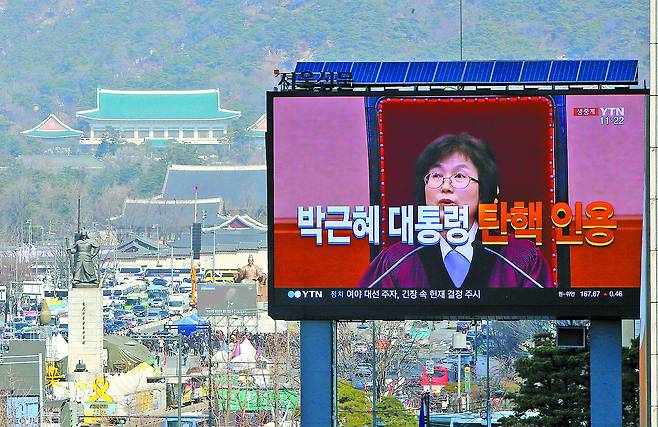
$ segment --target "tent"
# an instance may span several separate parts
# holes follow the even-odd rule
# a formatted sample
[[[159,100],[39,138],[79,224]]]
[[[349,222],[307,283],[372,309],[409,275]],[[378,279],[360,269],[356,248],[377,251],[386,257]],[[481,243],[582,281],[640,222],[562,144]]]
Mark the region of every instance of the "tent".
[[[208,320],[199,316],[195,313],[180,319],[172,324],[177,328],[179,332],[187,336],[196,331],[198,326],[203,325],[209,325]]]
[[[124,397],[145,391],[162,389],[163,385],[159,383],[148,383],[147,379],[151,377],[160,377],[162,373],[146,363],[141,363],[128,372],[109,376],[106,379],[109,384],[107,394],[111,396],[117,400]]]
[[[47,354],[48,358],[54,361],[59,361],[63,359],[68,356],[68,343],[60,333],[57,333],[51,337],[51,338],[48,342]]]
[[[246,337],[240,344],[239,350],[238,354],[234,354],[236,353],[235,348],[233,354],[235,355],[230,360],[230,364],[241,367],[248,368],[255,367],[256,361],[256,350],[251,343]]]
[[[151,352],[147,347],[127,336],[113,335],[105,335],[103,342],[103,349],[107,350],[108,357],[107,365],[110,369],[117,365],[124,367],[126,370],[131,369],[143,362],[153,359]],[[58,367],[62,373],[66,373],[68,356],[57,362]]]
[[[108,353],[108,367],[113,367],[116,365],[123,365],[131,369],[143,362],[149,361],[153,357],[150,351],[147,347],[131,338],[126,336],[116,335],[106,335],[104,338],[103,347]]]

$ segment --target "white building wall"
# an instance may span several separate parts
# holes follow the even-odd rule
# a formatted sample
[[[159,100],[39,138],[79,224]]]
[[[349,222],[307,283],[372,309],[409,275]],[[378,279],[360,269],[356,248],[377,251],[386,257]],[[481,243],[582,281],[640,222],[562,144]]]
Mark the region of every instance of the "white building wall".
[[[217,252],[215,256],[215,262],[216,268],[229,269],[237,269],[247,264],[248,256],[253,254],[254,258],[254,264],[260,267],[267,273],[267,248],[255,251],[221,252]],[[130,260],[118,260],[119,266],[131,267],[129,266],[150,268],[151,267],[159,267],[166,268],[171,266],[171,256],[165,247],[161,253],[159,266],[157,261],[157,257],[137,258]],[[189,268],[191,257],[174,257],[173,264],[174,268]],[[208,269],[212,268],[213,262],[213,255],[203,253],[199,261],[202,269]]]
[[[95,120],[90,122],[90,139],[100,139],[107,126],[120,131],[130,129],[134,132],[132,137],[124,137],[130,143],[140,144],[144,142],[144,138],[138,136],[138,129],[149,129],[149,137],[153,137],[153,129],[165,129],[165,138],[171,138],[184,139],[188,142],[198,142],[207,143],[227,134],[227,129],[228,121],[205,121],[183,120],[149,121],[127,120],[113,120],[111,121]],[[182,129],[194,129],[194,137],[190,138],[183,138]],[[208,138],[199,139],[198,132],[199,129],[203,129],[208,130],[209,134]],[[170,129],[176,133],[170,135]]]

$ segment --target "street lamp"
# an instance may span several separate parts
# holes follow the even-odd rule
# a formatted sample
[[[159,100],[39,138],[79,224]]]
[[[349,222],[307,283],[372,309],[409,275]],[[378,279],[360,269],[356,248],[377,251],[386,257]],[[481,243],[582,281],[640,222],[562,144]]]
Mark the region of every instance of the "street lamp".
[[[376,347],[375,324],[374,319],[371,323],[371,328],[372,346],[371,357],[372,371],[371,375],[372,379],[372,427],[377,427],[376,407],[377,397],[376,370]],[[365,322],[358,325],[357,326],[358,329],[367,329],[368,327]]]
[[[152,230],[154,228],[156,229],[157,249],[157,262],[156,266],[159,267],[161,266],[160,261],[160,245],[159,228],[159,224],[155,224],[152,226]]]
[[[32,222],[30,217],[29,219],[27,219],[25,223],[28,227],[28,244],[31,245],[32,245]]]

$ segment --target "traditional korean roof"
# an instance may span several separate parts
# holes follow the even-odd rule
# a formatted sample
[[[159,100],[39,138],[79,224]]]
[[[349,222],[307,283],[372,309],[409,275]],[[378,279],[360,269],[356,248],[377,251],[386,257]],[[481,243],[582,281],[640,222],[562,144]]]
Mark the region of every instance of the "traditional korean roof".
[[[49,114],[47,118],[31,129],[20,132],[25,136],[35,138],[44,138],[48,139],[59,138],[79,138],[83,133],[82,131],[74,129],[65,124],[57,117],[53,114]]]
[[[172,165],[168,168],[163,187],[162,194],[162,199],[188,199],[194,197],[194,187],[198,186],[200,198],[221,197],[226,203],[226,209],[266,206],[267,200],[267,188],[266,165],[234,166],[206,166]]]
[[[201,253],[207,253],[212,252],[213,242],[213,238],[216,245],[216,250],[223,252],[233,252],[242,250],[249,251],[255,251],[267,249],[267,231],[256,229],[227,229],[216,229],[214,237],[212,230],[204,229],[201,236]],[[188,231],[182,233],[180,239],[172,243],[173,248],[186,248],[189,252],[190,240],[190,235]]]
[[[267,130],[267,123],[266,114],[263,114],[256,122],[247,128],[247,131],[250,136],[256,137],[260,137],[264,138]]]
[[[194,220],[194,207],[195,201],[190,199],[184,200],[167,200],[154,198],[156,199],[127,199],[124,204],[122,214],[110,219],[115,225],[123,228],[138,229],[146,227],[150,228],[154,224],[159,224],[161,229],[172,230],[183,230],[188,228]],[[223,200],[220,198],[198,199],[198,213],[200,221],[201,212],[205,210],[207,214],[204,223],[211,226],[225,222],[227,217],[222,215],[223,211]]]
[[[267,230],[267,225],[260,222],[252,218],[248,215],[234,215],[222,223],[212,228],[217,229],[230,229],[235,230],[242,229],[246,229]],[[206,230],[212,231],[211,227]]]
[[[117,251],[131,253],[147,251],[153,251],[158,249],[158,243],[149,238],[142,236],[137,236],[125,242],[124,242],[117,246]],[[161,243],[161,249],[167,246]]]
[[[101,89],[97,89],[97,105],[95,109],[79,111],[75,114],[81,118],[91,120],[202,120],[214,121],[240,118],[241,112],[220,108],[220,102],[219,89],[183,91],[128,91]]]

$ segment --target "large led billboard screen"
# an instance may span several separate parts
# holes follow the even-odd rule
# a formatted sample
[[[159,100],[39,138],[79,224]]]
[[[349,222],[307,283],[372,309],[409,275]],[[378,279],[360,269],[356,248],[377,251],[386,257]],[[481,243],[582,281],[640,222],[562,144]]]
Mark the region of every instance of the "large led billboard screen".
[[[269,272],[269,310],[272,317],[290,319],[379,319],[501,316],[577,318],[631,318],[639,315],[646,148],[646,92],[543,92],[431,95],[426,92],[367,92],[348,94],[270,93],[268,98]]]

